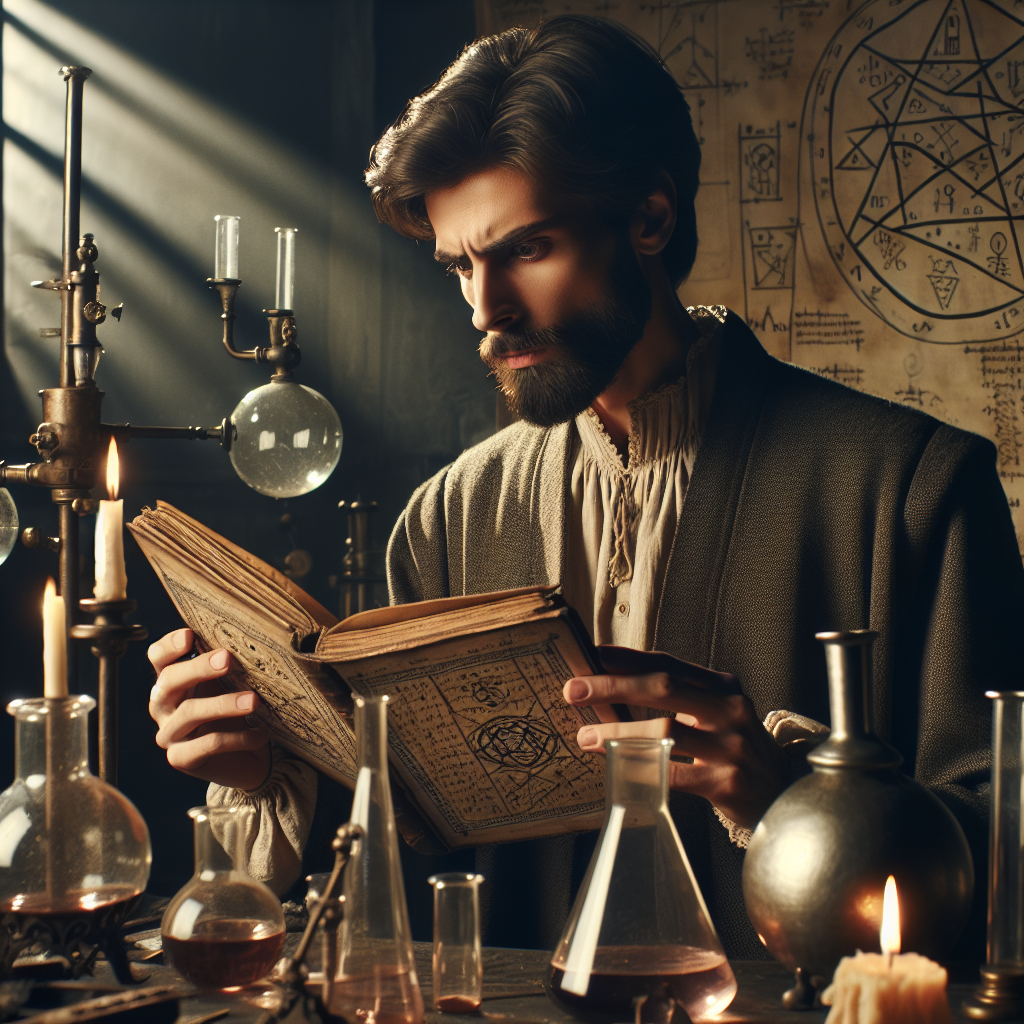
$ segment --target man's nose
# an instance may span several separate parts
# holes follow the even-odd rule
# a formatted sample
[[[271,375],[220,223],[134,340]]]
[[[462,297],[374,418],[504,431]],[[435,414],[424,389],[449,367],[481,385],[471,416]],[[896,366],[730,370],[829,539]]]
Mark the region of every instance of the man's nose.
[[[507,330],[513,326],[521,314],[514,291],[503,274],[491,270],[485,266],[474,267],[472,281],[473,327],[482,332]]]

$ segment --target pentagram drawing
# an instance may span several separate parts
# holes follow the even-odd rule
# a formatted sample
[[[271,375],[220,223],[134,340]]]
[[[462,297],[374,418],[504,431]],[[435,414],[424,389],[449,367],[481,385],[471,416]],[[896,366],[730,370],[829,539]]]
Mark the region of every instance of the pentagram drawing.
[[[860,300],[900,333],[932,342],[963,343],[1003,338],[1024,329],[1024,120],[1024,7],[1011,0],[922,0],[894,5],[888,0],[875,0],[862,6],[832,40],[811,82],[805,112],[813,192],[819,224],[833,260]]]
[[[551,763],[561,742],[558,732],[545,720],[528,715],[522,716],[499,716],[484,723],[472,737],[479,757],[502,768],[517,771],[537,772]]]

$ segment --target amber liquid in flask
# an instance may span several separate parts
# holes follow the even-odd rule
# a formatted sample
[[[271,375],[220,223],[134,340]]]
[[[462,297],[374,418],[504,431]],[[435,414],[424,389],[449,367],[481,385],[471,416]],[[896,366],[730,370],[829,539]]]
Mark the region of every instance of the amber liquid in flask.
[[[674,1000],[695,1021],[713,1018],[730,1004],[738,988],[667,809],[668,766],[672,740],[624,739],[607,742],[608,770],[606,816],[601,835],[585,879],[552,959],[545,986],[551,999],[573,1017],[598,1024],[634,1020],[636,999]]]
[[[384,696],[354,698],[359,768],[353,800],[351,823],[361,826],[364,835],[354,843],[344,879],[344,915],[337,933],[336,969],[324,988],[327,1011],[349,1021],[379,1024],[424,1024],[424,1006],[415,967],[388,776],[386,711],[388,698]]]
[[[245,833],[247,820],[255,813],[253,807],[197,807],[188,811],[195,828],[195,873],[188,883],[174,896],[160,922],[163,945],[169,963],[191,983],[204,990],[233,989],[254,983],[269,972],[281,954],[285,937],[285,922],[280,902],[266,885],[251,878],[245,867]]]

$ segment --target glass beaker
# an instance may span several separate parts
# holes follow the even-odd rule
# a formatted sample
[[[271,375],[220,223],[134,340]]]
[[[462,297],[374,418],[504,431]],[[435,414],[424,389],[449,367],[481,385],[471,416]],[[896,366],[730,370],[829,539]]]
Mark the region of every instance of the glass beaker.
[[[193,984],[202,989],[231,989],[251,984],[267,974],[279,957],[285,940],[285,922],[281,903],[267,885],[252,878],[246,870],[245,841],[246,823],[256,811],[250,806],[194,807],[188,813],[194,824],[195,871],[190,881],[173,897],[162,918],[161,931],[164,951],[170,964]]]
[[[428,882],[434,890],[433,961],[433,997],[435,1009],[451,1013],[469,1013],[478,1010],[482,1000],[482,960],[480,931],[479,886],[484,876],[467,873],[445,873],[429,877]]]
[[[368,697],[354,695],[359,770],[352,805],[351,822],[363,828],[363,837],[354,843],[344,878],[344,914],[337,935],[336,967],[326,985],[325,1001],[329,1012],[350,1021],[365,1021],[374,1024],[423,1024],[424,1006],[416,972],[398,846],[398,837],[391,800],[387,758],[387,695]]]
[[[132,979],[118,930],[143,893],[150,873],[151,851],[147,826],[135,806],[118,790],[91,774],[88,763],[87,715],[97,704],[90,696],[14,700],[6,708],[16,721],[15,757],[17,778],[0,796],[0,924],[0,979],[9,972],[15,958],[24,953],[45,952],[66,958],[74,975],[90,969],[98,948],[104,948],[121,982],[130,983]]]
[[[711,1017],[728,1007],[738,988],[668,810],[668,771],[671,739],[624,739],[607,741],[606,817],[591,863],[552,959],[546,986],[549,996],[570,1015],[587,1021],[606,1022],[633,1020],[637,999],[682,1005],[694,1021]]]

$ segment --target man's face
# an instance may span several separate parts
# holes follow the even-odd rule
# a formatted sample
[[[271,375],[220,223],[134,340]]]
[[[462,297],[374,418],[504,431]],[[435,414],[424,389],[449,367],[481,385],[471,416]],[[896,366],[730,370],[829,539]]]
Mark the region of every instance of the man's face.
[[[493,372],[512,409],[537,425],[548,426],[570,419],[589,406],[611,382],[641,335],[651,312],[650,290],[624,231],[620,238],[580,203],[551,198],[522,172],[498,166],[469,176],[454,187],[426,196],[427,212],[436,235],[436,258],[460,276],[464,296],[473,309],[473,325],[487,334],[480,346],[481,357]]]

